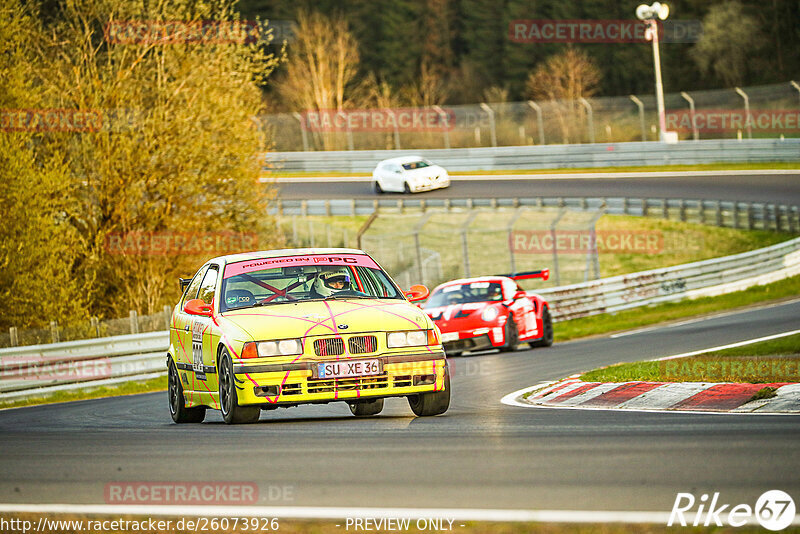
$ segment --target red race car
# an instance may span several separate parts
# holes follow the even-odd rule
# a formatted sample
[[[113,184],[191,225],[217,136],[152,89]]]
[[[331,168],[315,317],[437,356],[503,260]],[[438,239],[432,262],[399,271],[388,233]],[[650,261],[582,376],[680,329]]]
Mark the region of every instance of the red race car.
[[[519,288],[515,280],[526,278],[541,278],[545,280],[549,277],[549,270],[544,270],[505,276],[491,276],[454,280],[437,286],[423,307],[426,314],[433,320],[440,330],[442,343],[448,356],[457,355],[463,352],[496,348],[502,351],[514,351],[520,343],[528,342],[532,347],[549,346],[553,344],[553,328],[548,303],[539,295],[527,293]]]

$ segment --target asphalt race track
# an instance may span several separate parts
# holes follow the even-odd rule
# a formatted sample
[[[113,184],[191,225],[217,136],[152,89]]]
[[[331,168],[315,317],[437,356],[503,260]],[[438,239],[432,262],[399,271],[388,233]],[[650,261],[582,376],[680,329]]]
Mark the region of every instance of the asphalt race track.
[[[640,178],[571,178],[547,179],[537,174],[524,179],[510,179],[501,175],[478,179],[460,180],[456,177],[449,188],[415,195],[421,198],[461,198],[568,197],[611,197],[697,199],[764,202],[800,205],[800,171],[784,172],[777,174],[716,174],[665,176],[650,176],[644,175]],[[279,183],[280,197],[284,199],[311,199],[376,198],[368,178],[327,182],[318,178]],[[399,193],[385,196],[400,197]]]
[[[800,328],[800,300],[615,338],[604,337],[507,354],[492,353],[452,359],[453,399],[449,412],[436,418],[414,418],[404,399],[391,399],[379,418],[355,419],[343,403],[264,412],[256,425],[226,426],[214,412],[203,425],[173,425],[168,415],[166,393],[151,394],[0,411],[0,503],[104,503],[104,487],[109,482],[162,481],[249,481],[259,485],[260,505],[289,506],[348,506],[670,511],[677,492],[721,492],[721,503],[753,503],[764,490],[780,489],[796,496],[800,490],[800,416],[672,414],[520,408],[500,404],[502,396],[521,388],[605,364],[671,355]]]

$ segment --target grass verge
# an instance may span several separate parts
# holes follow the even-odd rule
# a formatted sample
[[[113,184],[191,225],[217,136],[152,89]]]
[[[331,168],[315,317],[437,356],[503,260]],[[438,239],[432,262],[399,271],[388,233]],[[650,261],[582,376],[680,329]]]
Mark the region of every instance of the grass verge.
[[[166,375],[141,382],[127,382],[112,386],[105,386],[86,390],[64,391],[55,392],[37,397],[13,400],[0,401],[0,409],[43,404],[47,404],[107,397],[128,395],[167,390],[167,379]]]
[[[557,341],[564,341],[628,330],[684,318],[692,317],[784,299],[800,295],[800,276],[795,276],[777,282],[715,297],[707,297],[670,303],[641,307],[612,314],[606,314],[558,322],[554,328]]]
[[[469,175],[547,174],[578,173],[633,172],[693,171],[742,170],[791,170],[800,169],[800,162],[764,162],[762,163],[722,163],[690,165],[636,166],[604,167],[605,168],[588,167],[541,169],[485,170],[461,171],[453,171],[450,176]],[[265,177],[341,177],[357,176],[362,177],[372,176],[370,172],[287,172],[279,170],[264,173]]]
[[[796,382],[800,380],[800,334],[734,348],[710,352],[699,355],[669,360],[624,363],[598,369],[582,374],[581,380],[595,382],[655,381],[662,382],[720,382],[765,383]],[[753,400],[775,396],[775,388],[766,387],[753,394]]]

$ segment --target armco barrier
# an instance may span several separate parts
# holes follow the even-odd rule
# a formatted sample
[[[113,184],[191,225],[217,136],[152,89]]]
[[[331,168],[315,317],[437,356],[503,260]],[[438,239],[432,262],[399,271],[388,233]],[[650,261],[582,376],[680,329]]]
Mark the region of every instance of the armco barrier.
[[[762,249],[710,260],[537,291],[549,301],[554,319],[561,320],[623,310],[645,305],[734,291],[800,274],[800,237]],[[0,400],[29,397],[57,390],[82,388],[116,382],[141,380],[166,373],[165,360],[168,344],[168,333],[164,331],[89,340],[14,348],[0,349]]]
[[[169,341],[167,331],[155,332],[67,342],[0,349],[0,399],[4,400],[31,396],[32,392],[43,393],[56,390],[75,389],[117,382],[121,379],[140,380],[166,371],[165,361]]]
[[[444,210],[528,208],[563,208],[595,212],[602,209],[606,214],[617,215],[652,216],[724,227],[795,232],[800,231],[800,208],[796,206],[767,203],[685,199],[651,199],[616,197],[595,198],[579,197],[480,198],[401,198],[288,200],[278,199],[270,210],[270,214],[282,216],[346,216],[367,215],[380,211],[394,211],[439,209]]]
[[[370,150],[303,152],[272,152],[264,155],[270,167],[292,172],[371,172],[379,161],[397,156],[420,155],[452,171],[572,168],[594,168],[628,166],[645,166],[731,162],[746,163],[788,161],[800,161],[800,138],[784,139],[711,140],[687,141],[671,144],[656,142],[597,143],[589,144],[521,146],[450,149],[406,150]]]
[[[550,302],[554,319],[563,320],[623,310],[646,305],[735,291],[800,274],[800,237],[770,247],[725,257],[665,268],[618,276],[583,283],[536,291]]]

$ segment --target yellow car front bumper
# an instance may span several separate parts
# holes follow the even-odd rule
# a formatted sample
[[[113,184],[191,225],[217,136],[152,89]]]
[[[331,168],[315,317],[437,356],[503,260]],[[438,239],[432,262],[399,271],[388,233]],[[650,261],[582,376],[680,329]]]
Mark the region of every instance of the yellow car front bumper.
[[[239,405],[288,405],[368,398],[403,396],[444,390],[446,366],[444,351],[376,356],[383,361],[382,373],[378,375],[340,378],[314,378],[313,367],[319,361],[290,364],[257,364],[253,365],[241,364],[234,366],[238,400]]]

